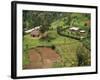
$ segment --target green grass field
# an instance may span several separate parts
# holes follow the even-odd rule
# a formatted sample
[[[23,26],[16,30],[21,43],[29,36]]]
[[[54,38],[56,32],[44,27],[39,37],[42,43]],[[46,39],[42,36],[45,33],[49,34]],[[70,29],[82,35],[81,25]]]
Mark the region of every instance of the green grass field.
[[[56,30],[50,30],[52,31],[48,31],[49,36],[52,36],[53,38],[54,39],[50,39],[49,43],[48,40],[41,40],[38,38],[34,38],[28,34],[24,36],[24,42],[23,47],[24,45],[24,50],[23,57],[24,55],[23,62],[24,65],[29,63],[27,55],[29,53],[27,53],[29,49],[34,47],[41,46],[50,46],[54,45],[56,48],[55,47],[56,52],[60,55],[61,59],[59,62],[54,63],[54,66],[52,67],[66,67],[77,66],[78,62],[77,63],[77,58],[76,51],[78,47],[82,44],[79,40],[72,39],[67,37],[59,36],[61,35],[57,34]]]

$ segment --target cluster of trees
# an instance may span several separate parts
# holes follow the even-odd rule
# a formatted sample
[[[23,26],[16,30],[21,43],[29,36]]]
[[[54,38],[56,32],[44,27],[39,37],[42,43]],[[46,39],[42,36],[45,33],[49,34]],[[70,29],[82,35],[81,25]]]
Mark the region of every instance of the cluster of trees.
[[[63,17],[63,22],[66,24],[63,26],[67,25],[72,26],[74,22],[74,20],[82,17],[82,16],[87,18],[90,19],[90,15],[85,13],[86,14],[81,13],[83,14],[79,13],[75,13],[61,12],[57,12],[43,11],[32,11],[24,10],[23,13],[23,26],[24,30],[27,30],[37,26],[42,25],[43,27],[44,28],[40,27],[43,28],[40,30],[44,32],[44,30],[48,30],[48,28],[49,28],[51,23],[59,19],[62,19]]]
[[[63,17],[67,14],[59,12],[48,12],[44,11],[46,12],[40,11],[32,11],[24,10],[23,13],[23,24],[24,30],[27,30],[37,26],[42,25],[43,27],[44,28],[40,30],[44,32],[44,30],[47,30],[50,26],[50,24],[54,21]]]

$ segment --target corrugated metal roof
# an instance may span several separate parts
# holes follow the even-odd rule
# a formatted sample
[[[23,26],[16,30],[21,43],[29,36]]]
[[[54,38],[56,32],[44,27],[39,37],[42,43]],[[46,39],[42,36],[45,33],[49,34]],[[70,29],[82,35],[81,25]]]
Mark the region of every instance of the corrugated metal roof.
[[[26,31],[25,32],[25,33],[29,33],[33,31],[34,30],[38,29],[42,26],[39,26],[35,27]]]

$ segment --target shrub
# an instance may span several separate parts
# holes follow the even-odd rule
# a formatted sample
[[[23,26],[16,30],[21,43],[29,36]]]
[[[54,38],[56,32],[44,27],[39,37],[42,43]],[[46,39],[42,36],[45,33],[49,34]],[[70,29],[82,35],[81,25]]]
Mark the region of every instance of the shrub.
[[[57,68],[61,67],[59,68],[64,67],[65,67],[63,63],[62,64],[61,60],[59,60],[53,63],[53,67]]]
[[[51,48],[54,49],[56,48],[55,45],[52,45]]]
[[[87,66],[91,64],[90,57],[90,51],[87,49],[82,45],[78,47],[76,53],[77,58],[77,62],[78,64],[76,65],[81,66]]]

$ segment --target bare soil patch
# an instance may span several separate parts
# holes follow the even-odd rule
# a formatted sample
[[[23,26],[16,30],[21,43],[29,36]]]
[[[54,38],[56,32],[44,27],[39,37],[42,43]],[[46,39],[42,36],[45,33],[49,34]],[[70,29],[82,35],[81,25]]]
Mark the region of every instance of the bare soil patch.
[[[60,57],[58,53],[54,50],[52,48],[46,47],[36,47],[36,48],[29,50],[28,55],[30,63],[31,64],[25,65],[24,65],[23,69],[32,69],[45,68],[49,68],[53,67],[53,63],[60,59]]]

